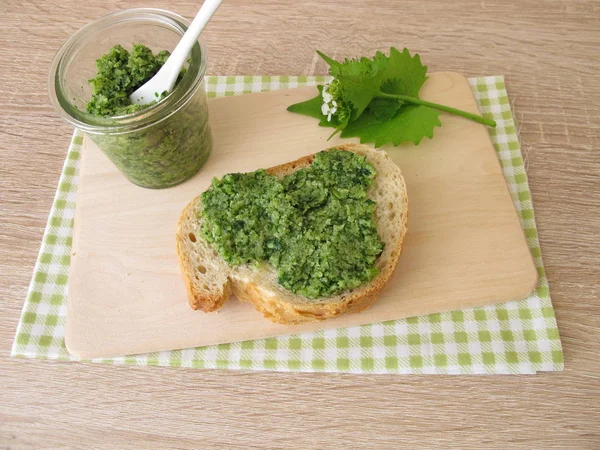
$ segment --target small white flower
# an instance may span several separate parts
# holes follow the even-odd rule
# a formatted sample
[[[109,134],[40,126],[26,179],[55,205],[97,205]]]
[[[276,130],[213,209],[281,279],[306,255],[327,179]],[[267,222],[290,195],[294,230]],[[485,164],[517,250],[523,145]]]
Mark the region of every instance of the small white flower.
[[[338,108],[337,107],[337,102],[333,101],[331,103],[330,113],[335,114]]]
[[[326,116],[328,121],[331,121],[332,115],[336,113],[338,104],[334,99],[333,101],[333,97],[328,91],[330,85],[325,85],[322,90],[322,95],[323,103],[321,109],[323,115]]]

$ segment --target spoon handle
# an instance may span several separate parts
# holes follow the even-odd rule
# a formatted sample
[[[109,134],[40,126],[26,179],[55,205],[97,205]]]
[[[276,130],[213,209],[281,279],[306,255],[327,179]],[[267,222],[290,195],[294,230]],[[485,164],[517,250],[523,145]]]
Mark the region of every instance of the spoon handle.
[[[193,20],[188,29],[178,44],[173,51],[165,64],[164,70],[169,72],[169,77],[168,81],[169,91],[173,88],[180,71],[191,50],[198,38],[204,28],[221,4],[223,0],[205,0],[202,6]]]

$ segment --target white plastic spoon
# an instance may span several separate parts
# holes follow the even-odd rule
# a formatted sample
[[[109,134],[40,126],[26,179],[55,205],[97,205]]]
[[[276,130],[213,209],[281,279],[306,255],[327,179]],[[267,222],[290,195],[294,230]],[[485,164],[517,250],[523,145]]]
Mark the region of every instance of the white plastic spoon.
[[[220,5],[223,0],[205,0],[205,1],[186,32],[163,66],[152,78],[130,95],[130,98],[133,104],[139,104],[143,105],[157,100],[157,96],[165,92],[171,92],[174,86],[178,76],[192,48],[203,30]]]

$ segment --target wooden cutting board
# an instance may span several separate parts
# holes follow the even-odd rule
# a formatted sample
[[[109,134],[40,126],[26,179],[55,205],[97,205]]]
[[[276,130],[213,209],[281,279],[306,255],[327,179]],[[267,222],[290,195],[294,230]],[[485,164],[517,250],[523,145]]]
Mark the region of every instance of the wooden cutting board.
[[[314,324],[287,326],[271,323],[249,305],[232,298],[217,314],[190,310],[175,251],[174,233],[179,215],[187,202],[207,188],[213,176],[273,166],[342,142],[339,138],[327,142],[331,129],[318,127],[314,119],[286,112],[287,105],[313,97],[317,89],[313,87],[221,98],[208,101],[214,142],[213,153],[200,173],[184,184],[165,190],[145,190],[128,182],[90,140],[84,140],[76,207],[65,342],[70,353],[81,358],[107,357],[214,344],[355,325],[496,303],[526,297],[536,286],[537,273],[486,127],[445,113],[432,141],[425,138],[417,148],[413,144],[384,148],[401,168],[407,184],[409,199],[409,230],[397,270],[376,304],[366,311]],[[464,76],[446,72],[433,74],[422,89],[422,98],[473,112],[479,112],[470,88]]]

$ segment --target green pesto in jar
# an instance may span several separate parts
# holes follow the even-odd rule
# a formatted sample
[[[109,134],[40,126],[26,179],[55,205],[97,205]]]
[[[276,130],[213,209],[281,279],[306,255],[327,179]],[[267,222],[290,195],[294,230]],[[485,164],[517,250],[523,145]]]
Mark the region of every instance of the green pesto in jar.
[[[141,44],[134,44],[131,53],[120,45],[114,46],[111,50],[96,61],[97,73],[95,77],[89,80],[92,91],[92,97],[86,107],[88,113],[101,116],[119,116],[133,113],[149,106],[164,97],[166,93],[155,93],[155,98],[152,102],[145,104],[132,104],[129,96],[154,76],[164,64],[170,55],[166,49],[154,55],[151,49]],[[185,72],[185,67],[178,77],[176,84],[180,81]]]
[[[212,181],[210,188],[202,194],[202,234],[205,240],[215,246],[220,255],[231,265],[268,262],[277,270],[279,283],[292,292],[313,299],[335,295],[345,290],[356,288],[374,278],[379,272],[374,263],[385,247],[378,235],[374,215],[375,202],[368,198],[368,189],[373,184],[376,173],[365,157],[350,152],[335,149],[318,153],[311,165],[283,178],[278,178],[261,169],[251,173],[233,173]]]
[[[146,188],[164,188],[176,185],[190,178],[203,166],[210,154],[212,143],[208,119],[208,110],[203,84],[186,105],[165,119],[154,124],[118,134],[90,134],[91,138],[131,182]],[[165,49],[155,55],[150,48],[140,44],[134,44],[131,51],[127,51],[124,47],[117,45],[96,61],[97,75],[89,81],[92,91],[92,96],[86,107],[87,112],[94,115],[110,118],[134,113],[150,106],[163,99],[167,93],[155,93],[156,101],[143,105],[132,104],[129,98],[131,94],[155,75],[170,55]],[[179,75],[176,85],[182,80],[185,73],[185,67]]]

